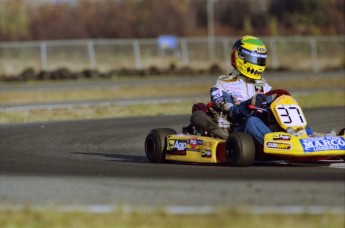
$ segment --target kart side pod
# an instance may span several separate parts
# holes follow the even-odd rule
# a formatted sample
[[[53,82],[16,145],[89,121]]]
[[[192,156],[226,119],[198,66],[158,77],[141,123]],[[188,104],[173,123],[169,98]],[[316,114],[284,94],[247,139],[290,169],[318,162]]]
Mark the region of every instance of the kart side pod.
[[[172,161],[194,163],[226,163],[235,166],[249,166],[253,163],[255,155],[255,148],[254,143],[250,135],[243,133],[234,133],[230,134],[227,140],[217,138],[195,135],[177,134],[173,129],[165,128],[158,128],[150,131],[147,136],[145,142],[145,152],[147,157],[151,162],[160,163],[168,161]]]
[[[332,136],[326,136],[328,135],[318,137],[314,136],[310,137],[307,135],[296,136],[283,132],[273,132],[265,135],[264,142],[264,153],[266,154],[288,158],[295,157],[305,158],[312,157],[339,157],[343,158],[345,155],[345,139],[344,135]]]

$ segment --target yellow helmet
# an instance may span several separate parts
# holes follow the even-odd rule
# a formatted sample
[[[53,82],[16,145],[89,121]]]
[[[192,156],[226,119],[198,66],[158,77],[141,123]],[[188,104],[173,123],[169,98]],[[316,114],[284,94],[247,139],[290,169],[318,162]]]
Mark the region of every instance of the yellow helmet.
[[[243,37],[234,42],[231,53],[231,65],[243,75],[252,79],[261,79],[261,76],[264,71],[266,67],[266,63],[267,53],[265,44],[258,38],[251,36],[243,36]]]

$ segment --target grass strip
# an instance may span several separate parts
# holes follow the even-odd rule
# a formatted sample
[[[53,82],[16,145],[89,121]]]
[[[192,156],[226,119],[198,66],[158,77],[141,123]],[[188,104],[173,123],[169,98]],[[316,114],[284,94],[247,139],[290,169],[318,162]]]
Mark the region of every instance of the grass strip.
[[[214,228],[219,227],[243,227],[288,228],[292,227],[315,228],[322,228],[326,227],[341,228],[344,226],[345,220],[342,214],[292,214],[288,215],[270,214],[255,214],[245,213],[229,210],[207,214],[171,214],[160,211],[148,212],[130,212],[116,211],[105,213],[77,212],[64,212],[52,210],[41,211],[32,209],[27,209],[20,211],[5,210],[0,213],[0,226],[5,228],[10,227],[80,227],[125,227],[129,228],[134,227],[163,227],[167,228],[184,227]]]
[[[67,120],[91,119],[106,118],[144,116],[172,115],[185,114],[191,114],[191,106],[196,102],[208,102],[206,101],[191,100],[173,103],[167,103],[132,105],[110,106],[103,107],[97,106],[87,108],[85,107],[66,109],[55,109],[49,110],[49,109],[14,112],[4,112],[0,113],[0,123],[13,123],[36,122],[58,121]],[[302,108],[326,107],[345,106],[345,96],[343,92],[319,92],[315,93],[295,96]]]
[[[37,103],[62,102],[71,101],[90,101],[106,99],[127,99],[141,97],[143,98],[148,97],[163,97],[161,96],[172,97],[177,95],[181,96],[186,95],[196,95],[203,94],[207,95],[209,90],[209,85],[194,85],[196,86],[184,85],[175,86],[167,85],[159,85],[155,86],[147,85],[137,87],[130,87],[126,86],[117,88],[94,88],[84,89],[86,88],[71,90],[61,91],[57,90],[47,91],[22,91],[8,92],[0,94],[0,104],[14,104]]]

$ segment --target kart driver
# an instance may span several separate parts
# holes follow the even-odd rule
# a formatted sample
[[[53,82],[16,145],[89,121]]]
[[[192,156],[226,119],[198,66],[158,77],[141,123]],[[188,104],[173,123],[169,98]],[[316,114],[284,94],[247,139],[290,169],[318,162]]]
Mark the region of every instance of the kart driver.
[[[231,132],[245,132],[251,135],[256,145],[262,145],[264,140],[264,135],[271,131],[261,119],[255,116],[251,115],[252,111],[248,107],[250,104],[256,107],[259,107],[268,102],[267,98],[264,94],[272,88],[262,76],[266,66],[267,52],[265,44],[258,38],[246,35],[242,37],[234,42],[231,51],[231,64],[234,68],[234,71],[228,75],[221,75],[210,90],[210,94],[213,105],[223,110],[226,114],[228,119],[231,123]],[[209,116],[202,111],[193,111],[191,118],[191,123],[199,129],[207,131],[225,140],[228,136],[228,131],[221,128],[216,124],[211,122]]]

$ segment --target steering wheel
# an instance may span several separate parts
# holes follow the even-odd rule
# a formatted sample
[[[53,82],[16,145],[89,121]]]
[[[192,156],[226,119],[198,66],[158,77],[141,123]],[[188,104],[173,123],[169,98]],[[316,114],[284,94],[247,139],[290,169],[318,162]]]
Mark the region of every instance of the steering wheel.
[[[291,96],[291,95],[287,90],[281,89],[276,89],[269,91],[266,93],[265,92],[265,96],[272,96],[272,97],[272,101],[274,101],[274,100],[282,95],[287,95]],[[274,96],[275,94],[275,97],[273,97]]]
[[[287,90],[281,89],[275,89],[270,91],[266,93],[265,92],[265,96],[270,97],[268,96],[272,96],[272,97],[271,101],[267,103],[267,105],[271,104],[274,100],[282,95],[287,95],[291,96],[291,95]],[[273,97],[274,96],[276,97]]]
[[[282,95],[287,95],[291,96],[291,95],[287,90],[281,89],[275,89],[270,91],[264,94],[267,96],[277,95],[275,96],[278,97]]]
[[[276,95],[275,96],[274,98],[272,97],[272,101],[271,99],[268,103],[267,101],[266,107],[268,107],[274,100],[282,95],[287,95],[291,96],[291,95],[287,90],[281,89],[275,89],[273,90],[272,90],[264,94],[267,97]],[[249,109],[259,111],[264,109],[256,107],[253,105],[249,104],[248,107]]]

